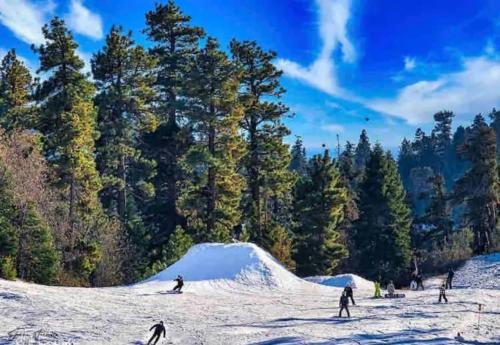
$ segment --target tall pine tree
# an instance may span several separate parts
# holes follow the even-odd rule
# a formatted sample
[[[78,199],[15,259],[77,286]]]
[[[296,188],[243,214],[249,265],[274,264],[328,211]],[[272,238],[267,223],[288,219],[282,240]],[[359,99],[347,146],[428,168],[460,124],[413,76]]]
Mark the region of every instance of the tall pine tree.
[[[150,53],[157,59],[157,65],[155,71],[156,77],[154,88],[157,96],[154,101],[158,118],[158,128],[153,132],[143,136],[143,150],[147,158],[153,160],[156,166],[155,175],[152,181],[154,188],[154,199],[146,205],[147,218],[153,241],[152,256],[159,255],[161,246],[166,245],[170,234],[174,232],[177,225],[186,225],[178,210],[179,187],[184,181],[185,175],[180,166],[180,160],[190,147],[191,137],[190,129],[185,120],[186,96],[186,76],[189,70],[191,62],[199,50],[199,41],[204,35],[202,28],[190,26],[190,17],[183,14],[181,10],[173,1],[169,0],[166,4],[157,4],[154,10],[146,13],[146,21],[147,25],[145,32],[150,40],[155,44]]]
[[[268,248],[273,247],[271,234],[277,222],[281,224],[286,222],[278,211],[286,212],[291,205],[291,191],[296,175],[288,170],[291,158],[288,146],[283,142],[283,138],[290,133],[282,121],[289,109],[278,100],[285,91],[280,84],[280,77],[282,72],[277,69],[273,63],[276,53],[263,51],[255,42],[238,42],[234,40],[230,43],[234,60],[241,66],[243,71],[239,99],[244,108],[244,116],[242,125],[247,151],[243,161],[243,173],[246,179],[247,189],[243,197],[245,228],[251,240]]]
[[[320,275],[331,274],[341,261],[348,256],[347,247],[342,243],[339,230],[344,218],[346,206],[349,200],[348,191],[344,184],[340,173],[329,155],[329,151],[325,150],[324,154],[314,156],[309,163],[307,178],[300,181],[297,187],[295,211],[298,226],[296,230],[297,240],[297,250],[295,258],[299,275]]]
[[[217,41],[212,38],[208,38],[206,45],[196,57],[188,77],[188,108],[187,113],[194,135],[194,143],[184,159],[193,182],[185,189],[181,208],[187,220],[188,228],[198,241],[213,241],[228,242],[232,238],[234,229],[240,222],[241,215],[240,206],[241,192],[244,187],[244,180],[237,170],[239,162],[244,152],[244,145],[239,129],[243,114],[241,107],[238,103],[239,70],[219,48]]]
[[[360,216],[355,225],[355,242],[358,249],[358,254],[359,271],[370,279],[376,279],[380,276],[384,280],[402,281],[409,269],[411,257],[410,229],[411,223],[410,211],[406,203],[406,195],[397,171],[396,163],[390,155],[385,154],[380,145],[377,144],[371,154],[366,166],[365,177],[360,186],[360,200],[359,204]]]

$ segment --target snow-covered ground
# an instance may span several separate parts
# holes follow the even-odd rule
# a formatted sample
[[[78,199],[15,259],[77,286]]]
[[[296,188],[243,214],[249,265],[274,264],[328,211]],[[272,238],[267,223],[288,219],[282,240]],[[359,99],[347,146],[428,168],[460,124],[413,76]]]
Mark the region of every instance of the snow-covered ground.
[[[348,285],[354,289],[365,289],[369,290],[374,288],[374,283],[359,276],[354,274],[341,274],[334,276],[315,276],[304,278],[307,281],[328,286],[335,287],[343,288]]]
[[[373,289],[359,288],[355,290],[356,306],[351,307],[352,318],[336,318],[341,288],[323,286],[298,279],[258,247],[247,244],[220,245],[212,244],[195,246],[178,263],[144,283],[128,287],[94,289],[54,287],[0,280],[0,344],[147,344],[150,326],[162,319],[167,327],[167,337],[159,344],[423,344],[454,344],[456,332],[461,332],[467,344],[500,344],[500,277],[491,278],[493,289],[464,288],[448,291],[449,304],[437,304],[438,291],[434,288],[421,292],[405,291],[407,299],[372,299]],[[173,287],[172,279],[181,272],[186,280],[184,294],[161,293]],[[479,260],[474,273],[476,279],[488,280],[481,265],[500,265],[499,261]],[[478,329],[478,303],[485,303]],[[457,281],[471,272],[457,270]]]

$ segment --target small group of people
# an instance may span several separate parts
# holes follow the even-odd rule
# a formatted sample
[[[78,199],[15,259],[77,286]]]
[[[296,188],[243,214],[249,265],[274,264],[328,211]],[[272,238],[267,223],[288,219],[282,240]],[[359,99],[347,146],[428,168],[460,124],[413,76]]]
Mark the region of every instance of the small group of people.
[[[443,300],[446,302],[444,303],[448,303],[448,300],[446,296],[446,290],[448,289],[452,289],[452,282],[455,274],[453,269],[451,268],[450,268],[446,279],[446,283],[441,285],[440,290],[439,298],[438,303],[441,303],[442,299]]]
[[[340,309],[339,313],[339,317],[342,317],[342,311],[345,310],[347,314],[348,317],[350,317],[350,312],[348,307],[349,303],[349,298],[354,306],[355,302],[353,296],[353,291],[352,287],[348,284],[344,289],[341,296],[339,304]]]
[[[422,291],[424,290],[423,279],[421,274],[419,273],[415,274],[415,272],[412,276],[412,280],[410,286],[410,287],[412,290],[416,290],[418,291],[420,287],[422,290]]]

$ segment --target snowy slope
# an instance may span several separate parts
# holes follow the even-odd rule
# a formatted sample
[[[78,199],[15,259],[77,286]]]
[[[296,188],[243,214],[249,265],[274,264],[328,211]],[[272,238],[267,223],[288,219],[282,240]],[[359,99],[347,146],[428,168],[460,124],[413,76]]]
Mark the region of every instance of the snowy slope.
[[[268,253],[254,244],[248,243],[223,244],[219,243],[206,243],[193,246],[180,260],[156,275],[137,285],[137,286],[152,285],[172,286],[172,282],[179,274],[183,276],[187,286],[196,287],[200,290],[213,287],[217,290],[221,286],[231,286],[235,289],[287,289],[300,288],[310,284],[299,278],[290,272]]]
[[[467,261],[464,266],[463,266],[455,272],[454,285],[461,288],[467,288],[500,289],[500,253],[494,253],[494,254],[479,256],[473,258]]]
[[[447,291],[449,304],[437,304],[438,290],[431,288],[421,291],[405,291],[407,299],[372,299],[373,289],[357,289],[354,294],[357,306],[350,306],[352,318],[336,318],[341,289],[305,282],[286,270],[266,253],[251,244],[232,245],[197,245],[180,261],[146,282],[130,287],[104,288],[80,288],[52,287],[0,280],[0,345],[14,344],[98,344],[135,345],[146,344],[150,336],[149,329],[157,320],[163,320],[167,328],[167,337],[158,344],[229,344],[233,345],[310,344],[318,345],[335,344],[347,345],[400,344],[457,344],[454,338],[459,331],[468,344],[500,344],[500,289],[461,288]],[[457,278],[486,281],[497,285],[500,281],[498,276],[489,277],[492,259],[475,258],[462,270],[457,270]],[[163,294],[164,287],[171,287],[169,280],[178,274],[181,269],[186,277],[185,293],[180,295]],[[478,329],[478,302],[484,304]],[[205,262],[209,258],[217,261],[218,265],[212,266]],[[288,289],[292,284],[298,288]]]
[[[348,285],[355,289],[359,289],[374,290],[374,283],[359,276],[354,274],[341,274],[334,276],[314,276],[305,278],[305,280],[315,283],[328,286],[342,288],[346,287]]]

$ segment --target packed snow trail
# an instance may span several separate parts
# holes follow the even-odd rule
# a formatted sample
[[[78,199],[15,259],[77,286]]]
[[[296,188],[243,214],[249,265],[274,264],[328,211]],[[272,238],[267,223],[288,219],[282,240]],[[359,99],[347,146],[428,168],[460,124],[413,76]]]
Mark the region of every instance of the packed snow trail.
[[[208,246],[209,251],[231,252],[232,258],[219,253],[209,254],[220,257],[219,266],[213,273],[226,272],[219,275],[210,275],[207,280],[190,281],[187,274],[168,269],[147,282],[129,287],[88,289],[82,288],[49,287],[19,282],[0,281],[0,344],[145,344],[151,335],[149,328],[161,319],[165,322],[167,337],[158,344],[362,344],[455,344],[454,338],[459,331],[468,343],[485,344],[500,344],[500,290],[464,288],[448,291],[449,304],[437,304],[438,291],[434,289],[419,292],[405,291],[407,298],[398,300],[372,299],[373,289],[356,289],[353,294],[358,305],[350,307],[352,318],[336,318],[341,289],[323,286],[302,281],[275,262],[266,252],[263,257],[260,248],[239,244]],[[178,262],[183,265],[191,261],[200,268],[182,267],[194,274],[205,274],[208,266],[190,253]],[[176,284],[171,281],[178,273],[183,273],[186,283],[183,294],[176,295],[158,293],[172,288]],[[477,330],[477,301],[485,302],[485,307],[481,315],[481,328]],[[265,283],[261,286],[249,286],[248,280]],[[266,277],[256,277],[257,272],[261,272]]]

